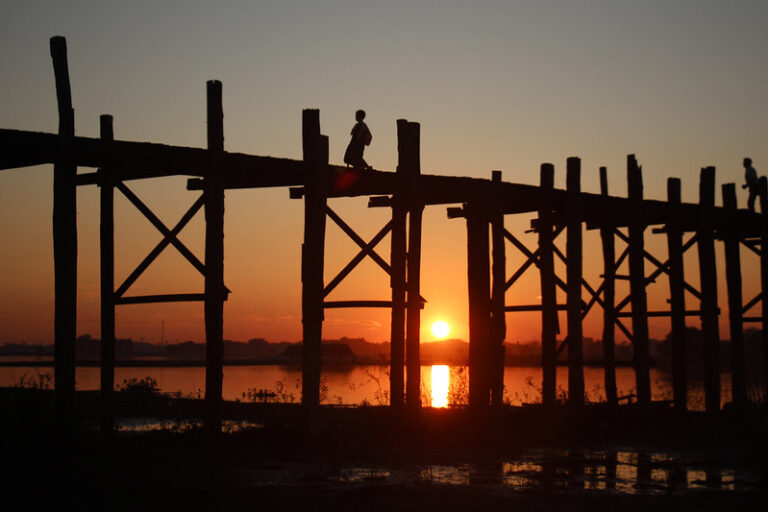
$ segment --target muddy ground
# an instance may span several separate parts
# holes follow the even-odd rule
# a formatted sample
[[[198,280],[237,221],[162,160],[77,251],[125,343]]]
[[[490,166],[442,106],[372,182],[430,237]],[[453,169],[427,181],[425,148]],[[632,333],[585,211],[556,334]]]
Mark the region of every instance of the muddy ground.
[[[225,434],[214,436],[198,425],[203,403],[162,397],[120,397],[118,405],[119,428],[108,441],[99,433],[95,394],[78,396],[78,419],[64,427],[54,418],[51,393],[38,390],[0,390],[0,448],[0,487],[2,510],[38,510],[72,504],[80,509],[129,510],[483,510],[524,508],[528,510],[725,510],[768,510],[768,416],[763,409],[719,414],[677,413],[662,405],[650,408],[590,406],[578,414],[564,407],[549,412],[538,407],[510,408],[482,416],[463,409],[424,409],[414,418],[398,417],[385,408],[323,408],[309,419],[298,406],[275,404],[226,404]]]

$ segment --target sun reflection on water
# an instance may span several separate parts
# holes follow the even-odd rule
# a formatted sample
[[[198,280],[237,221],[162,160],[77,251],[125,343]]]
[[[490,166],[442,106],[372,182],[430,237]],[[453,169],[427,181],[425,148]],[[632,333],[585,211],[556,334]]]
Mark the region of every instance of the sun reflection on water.
[[[445,365],[431,365],[431,406],[437,408],[444,408],[448,406],[448,399],[450,379],[449,374],[449,366]]]

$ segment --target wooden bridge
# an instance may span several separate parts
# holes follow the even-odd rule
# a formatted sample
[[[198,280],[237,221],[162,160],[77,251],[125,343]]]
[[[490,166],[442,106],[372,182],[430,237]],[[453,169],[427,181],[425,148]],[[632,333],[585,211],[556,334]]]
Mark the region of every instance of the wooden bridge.
[[[425,206],[448,205],[448,218],[464,217],[467,229],[470,348],[470,407],[477,410],[502,405],[505,312],[541,311],[544,407],[556,404],[555,371],[557,356],[566,349],[568,364],[568,403],[574,407],[584,406],[582,319],[597,303],[602,309],[606,399],[617,405],[614,359],[614,331],[619,328],[632,342],[638,404],[651,404],[648,317],[670,317],[672,330],[674,405],[686,408],[685,316],[701,317],[704,352],[706,411],[718,411],[721,401],[715,240],[724,243],[731,347],[732,396],[735,407],[747,405],[743,323],[761,323],[765,363],[768,368],[768,212],[766,179],[761,178],[761,214],[737,209],[735,184],[722,185],[723,207],[715,207],[715,168],[701,169],[699,204],[681,203],[680,179],[668,178],[668,201],[644,200],[641,168],[633,155],[627,157],[628,198],[609,196],[606,169],[600,168],[601,194],[580,192],[580,159],[568,158],[566,190],[554,189],[554,165],[542,163],[540,186],[503,182],[500,171],[494,171],[490,180],[421,173],[419,123],[397,120],[398,162],[396,172],[362,171],[328,164],[328,137],[321,135],[318,110],[303,110],[303,157],[302,161],[225,152],[224,147],[221,82],[207,82],[208,147],[204,149],[114,140],[111,116],[101,116],[101,138],[75,137],[65,38],[50,39],[59,110],[59,133],[55,134],[0,129],[0,170],[49,163],[54,164],[55,388],[59,407],[66,412],[75,395],[75,365],[77,236],[75,202],[77,186],[100,186],[101,332],[101,391],[104,399],[105,427],[111,427],[114,381],[115,307],[125,304],[192,301],[204,302],[207,353],[205,395],[208,423],[219,426],[222,399],[223,305],[229,292],[224,283],[223,219],[226,188],[290,187],[290,197],[304,201],[305,220],[302,253],[302,404],[311,411],[319,405],[322,324],[325,309],[382,307],[391,309],[391,407],[415,411],[420,405],[419,329],[423,300],[420,291],[422,213]],[[115,287],[113,201],[116,188],[162,233],[163,239],[122,283]],[[139,296],[128,294],[131,285],[168,245],[173,245],[204,277],[204,293]],[[202,192],[174,227],[165,226],[129,187],[130,181],[177,175],[189,176],[187,189]],[[325,298],[366,257],[371,258],[390,275],[391,301],[330,301]],[[365,241],[328,206],[332,197],[369,196],[369,207],[391,208],[392,217],[370,241]],[[324,282],[325,221],[330,218],[359,246],[360,252],[329,283]],[[583,226],[600,231],[604,266],[599,285],[590,285],[582,276]],[[539,269],[542,302],[528,305],[506,306],[505,293],[527,270]],[[740,250],[742,246],[760,256],[760,293],[744,305],[742,297]],[[205,253],[202,261],[186,248],[177,235],[201,207],[205,213]],[[538,233],[538,246],[529,248],[504,227],[504,216],[530,212],[538,214],[531,227]],[[669,310],[648,311],[646,287],[664,273],[669,278]],[[667,260],[656,258],[645,249],[644,238],[649,228],[667,237]],[[697,247],[701,286],[697,289],[685,280],[683,253]],[[505,253],[508,242],[527,258],[512,275],[506,275]],[[558,310],[567,310],[567,338],[558,346]],[[389,234],[392,248],[387,262],[374,248]],[[615,281],[629,279],[630,295],[617,301]],[[565,280],[555,274],[555,258],[567,263]],[[553,242],[563,232],[567,238],[564,255]],[[697,300],[698,309],[686,309],[686,292]],[[625,241],[627,248],[616,257],[615,238]],[[557,288],[566,292],[567,304],[557,304]],[[629,268],[628,277],[616,274],[625,259]],[[97,168],[95,172],[77,173],[77,167]],[[645,264],[649,261],[656,269],[646,276]],[[762,314],[747,316],[759,304]]]

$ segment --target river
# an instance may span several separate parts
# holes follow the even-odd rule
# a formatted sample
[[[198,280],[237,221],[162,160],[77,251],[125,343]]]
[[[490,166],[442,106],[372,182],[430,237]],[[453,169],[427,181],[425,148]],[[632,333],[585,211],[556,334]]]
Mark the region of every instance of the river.
[[[299,402],[301,394],[301,371],[299,367],[270,365],[224,366],[223,396],[227,400],[255,401],[260,400]],[[321,396],[323,403],[351,405],[385,405],[389,401],[389,367],[376,365],[358,365],[325,369],[321,380]],[[203,397],[205,378],[205,367],[118,367],[115,371],[115,381],[118,389],[132,379],[152,378],[156,381],[160,391],[188,397]],[[424,365],[422,369],[422,403],[429,406],[442,407],[467,403],[468,371],[467,366]],[[506,367],[504,374],[504,402],[514,405],[541,402],[541,367]],[[53,368],[49,366],[15,367],[0,367],[0,386],[28,385],[52,387]],[[598,367],[584,367],[584,377],[587,400],[593,402],[605,400],[603,369]],[[654,367],[650,374],[653,400],[672,400],[671,375]],[[78,367],[76,374],[77,390],[97,390],[99,386],[99,367]],[[635,384],[634,370],[628,367],[620,367],[615,370],[619,397],[634,394]],[[689,385],[688,407],[692,410],[703,410],[703,384],[700,379],[692,379]],[[567,395],[567,367],[557,367],[557,394],[564,399]],[[722,373],[722,404],[730,401],[730,373]],[[758,389],[754,383],[749,389]]]

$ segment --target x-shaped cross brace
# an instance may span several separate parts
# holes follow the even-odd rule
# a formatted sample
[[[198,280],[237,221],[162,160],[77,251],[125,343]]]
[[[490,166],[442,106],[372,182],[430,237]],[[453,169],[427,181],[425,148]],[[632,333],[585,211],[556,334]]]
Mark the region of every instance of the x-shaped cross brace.
[[[326,213],[342,230],[346,234],[361,248],[360,252],[324,287],[324,297],[328,295],[363,259],[367,256],[374,260],[384,271],[391,275],[391,268],[389,264],[375,252],[374,247],[392,230],[392,222],[390,221],[367,243],[329,207],[326,205]]]
[[[203,276],[206,272],[205,265],[178,239],[178,235],[204,204],[204,195],[200,196],[172,229],[168,229],[162,221],[122,182],[117,182],[115,186],[149,221],[164,237],[125,280],[115,292],[115,298],[121,298],[130,287],[169,244],[173,245]],[[231,291],[225,288],[227,294]]]

